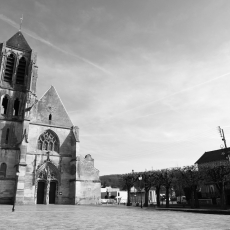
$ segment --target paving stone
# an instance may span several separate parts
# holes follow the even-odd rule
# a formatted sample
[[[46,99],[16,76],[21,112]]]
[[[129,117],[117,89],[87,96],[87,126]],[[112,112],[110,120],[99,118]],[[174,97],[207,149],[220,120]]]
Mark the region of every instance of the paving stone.
[[[199,229],[206,230],[212,229],[221,230],[225,230],[230,229],[230,219],[228,215],[218,215],[194,213],[166,211],[158,211],[154,209],[150,209],[137,207],[131,207],[112,205],[89,206],[77,205],[52,205],[16,206],[15,212],[11,212],[12,206],[8,205],[0,205],[0,229],[3,230],[28,230],[26,229],[33,230],[60,229],[83,230],[104,230],[108,229],[117,230],[148,230],[159,229],[182,230],[180,229],[195,230]]]

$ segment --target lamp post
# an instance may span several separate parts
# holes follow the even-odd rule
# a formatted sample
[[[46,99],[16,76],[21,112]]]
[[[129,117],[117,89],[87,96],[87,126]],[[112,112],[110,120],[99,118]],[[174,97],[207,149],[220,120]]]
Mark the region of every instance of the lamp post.
[[[142,180],[142,176],[140,175],[138,178],[139,182],[139,186],[141,194],[141,209],[142,207],[142,190],[140,185]]]
[[[12,212],[16,211],[15,210],[16,197],[17,189],[18,182],[19,172],[19,165],[18,164],[14,167],[16,167],[16,175],[15,190],[14,199],[13,203]]]
[[[107,187],[106,191],[107,195],[107,205],[109,201],[109,191]]]

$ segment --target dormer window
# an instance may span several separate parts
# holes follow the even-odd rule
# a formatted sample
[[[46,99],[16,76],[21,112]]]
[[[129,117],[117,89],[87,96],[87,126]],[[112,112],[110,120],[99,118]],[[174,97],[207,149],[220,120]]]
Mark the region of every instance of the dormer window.
[[[4,81],[7,82],[12,82],[12,79],[14,70],[15,60],[15,56],[11,53],[7,58],[5,70]]]
[[[17,70],[16,79],[16,84],[24,85],[22,84],[24,84],[26,69],[26,60],[23,56],[22,58],[20,58]]]

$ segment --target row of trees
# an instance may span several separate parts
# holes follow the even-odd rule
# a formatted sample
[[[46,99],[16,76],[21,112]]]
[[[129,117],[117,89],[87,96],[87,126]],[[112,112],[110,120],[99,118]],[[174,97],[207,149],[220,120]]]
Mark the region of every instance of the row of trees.
[[[144,206],[148,206],[149,195],[149,191],[151,187],[155,187],[156,191],[157,199],[157,206],[160,206],[160,191],[163,186],[166,191],[166,207],[169,207],[169,194],[171,188],[177,192],[183,191],[192,208],[199,208],[198,193],[202,185],[214,185],[218,191],[220,197],[221,203],[221,208],[225,209],[226,205],[225,185],[230,181],[230,164],[228,163],[225,165],[211,165],[200,167],[199,168],[195,165],[168,169],[156,170],[141,172],[134,172],[126,174],[122,174],[120,178],[124,184],[126,188],[128,196],[127,199],[127,206],[131,205],[130,198],[130,191],[133,186],[137,187],[140,186],[140,189],[144,189],[145,193],[145,202]],[[142,177],[141,184],[138,178],[141,176]]]

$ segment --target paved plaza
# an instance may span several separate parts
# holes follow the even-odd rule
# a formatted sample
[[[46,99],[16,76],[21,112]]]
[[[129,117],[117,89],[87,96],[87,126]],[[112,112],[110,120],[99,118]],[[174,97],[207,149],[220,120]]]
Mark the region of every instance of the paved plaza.
[[[34,229],[38,230],[47,229],[65,229],[86,230],[90,229],[105,230],[129,230],[142,229],[146,230],[159,229],[203,229],[201,230],[208,229],[230,229],[230,219],[229,215],[222,215],[202,214],[181,212],[165,211],[158,211],[152,208],[131,207],[112,205],[90,206],[57,205],[52,205],[20,206],[16,206],[16,211],[12,213],[12,206],[8,205],[0,205],[0,229],[3,230],[7,229],[8,230],[14,229],[21,230]]]

